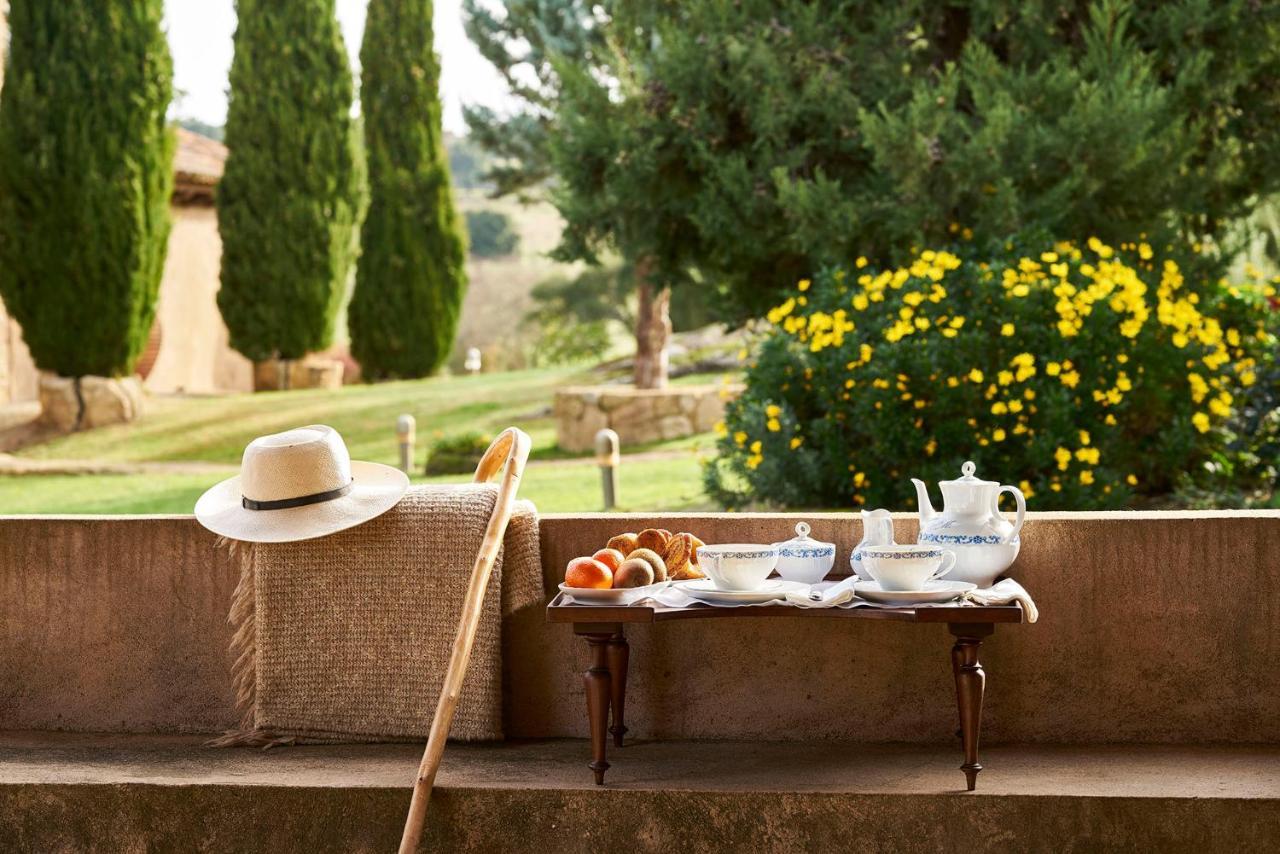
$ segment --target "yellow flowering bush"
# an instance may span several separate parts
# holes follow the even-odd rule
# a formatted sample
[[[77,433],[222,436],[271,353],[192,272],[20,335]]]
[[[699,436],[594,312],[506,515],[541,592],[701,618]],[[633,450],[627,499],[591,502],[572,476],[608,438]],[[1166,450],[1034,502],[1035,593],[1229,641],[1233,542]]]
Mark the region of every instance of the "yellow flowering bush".
[[[707,489],[726,507],[760,503],[788,506],[915,506],[909,476],[933,480],[957,477],[962,460],[974,459],[985,477],[1018,484],[1038,508],[1124,508],[1137,496],[1164,496],[1229,451],[1242,399],[1251,396],[1261,376],[1273,384],[1275,282],[1196,285],[1173,258],[1161,257],[1144,241],[1114,247],[1092,238],[1085,243],[1004,244],[999,253],[978,254],[973,248],[921,251],[902,267],[875,270],[864,259],[799,282],[794,293],[767,313],[768,330],[748,367],[746,392],[729,406],[719,442],[720,456],[706,469]]]

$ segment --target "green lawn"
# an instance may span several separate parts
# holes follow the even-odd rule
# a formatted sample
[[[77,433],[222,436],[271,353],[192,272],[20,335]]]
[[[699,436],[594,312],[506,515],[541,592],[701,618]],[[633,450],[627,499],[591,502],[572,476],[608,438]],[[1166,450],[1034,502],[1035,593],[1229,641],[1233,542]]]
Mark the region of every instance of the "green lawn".
[[[432,437],[476,430],[492,433],[511,424],[526,430],[534,440],[533,460],[522,485],[522,496],[532,499],[543,513],[602,510],[599,470],[590,458],[566,456],[554,447],[554,423],[548,412],[555,386],[576,381],[571,369],[549,369],[347,387],[338,392],[304,391],[218,397],[155,399],[141,422],[67,436],[17,452],[18,457],[51,460],[103,460],[117,462],[208,462],[228,466],[227,472],[0,476],[0,513],[188,513],[202,490],[233,472],[245,444],[255,436],[309,423],[326,423],[341,431],[354,457],[392,464],[398,459],[393,426],[399,413],[412,413],[418,421],[419,464]],[[623,451],[642,455],[624,460],[619,472],[619,510],[674,510],[711,508],[702,490],[699,455],[711,453],[712,437],[700,436]],[[470,479],[458,476],[427,479],[415,476],[415,482],[456,482]]]

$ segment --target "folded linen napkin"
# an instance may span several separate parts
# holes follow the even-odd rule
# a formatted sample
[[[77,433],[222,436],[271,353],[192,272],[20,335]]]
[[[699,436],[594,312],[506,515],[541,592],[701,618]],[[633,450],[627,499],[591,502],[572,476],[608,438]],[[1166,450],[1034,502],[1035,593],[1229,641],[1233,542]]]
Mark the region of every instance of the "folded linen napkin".
[[[1024,609],[1027,623],[1035,623],[1038,619],[1038,609],[1030,595],[1020,583],[1010,578],[1005,578],[989,588],[983,589],[976,589],[966,594],[964,598],[980,605],[1003,605],[1016,602]]]
[[[851,576],[841,581],[827,586],[814,585],[809,592],[794,591],[786,593],[786,603],[795,606],[805,608],[827,608],[844,606],[855,599],[856,595],[853,589],[853,584],[858,580],[856,576]],[[822,598],[816,600],[810,595],[814,592],[818,593]]]

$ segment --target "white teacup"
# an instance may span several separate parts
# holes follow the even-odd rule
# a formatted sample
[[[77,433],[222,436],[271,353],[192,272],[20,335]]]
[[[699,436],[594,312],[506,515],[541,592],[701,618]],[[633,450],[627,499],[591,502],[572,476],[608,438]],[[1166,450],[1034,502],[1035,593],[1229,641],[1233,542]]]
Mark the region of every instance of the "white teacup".
[[[956,556],[953,551],[930,545],[904,545],[863,546],[861,559],[884,591],[922,591],[928,582],[936,580],[949,573],[955,564]]]
[[[697,547],[698,566],[710,577],[716,588],[731,591],[749,591],[757,589],[775,568],[778,560],[778,548],[773,545],[747,544],[717,544]]]

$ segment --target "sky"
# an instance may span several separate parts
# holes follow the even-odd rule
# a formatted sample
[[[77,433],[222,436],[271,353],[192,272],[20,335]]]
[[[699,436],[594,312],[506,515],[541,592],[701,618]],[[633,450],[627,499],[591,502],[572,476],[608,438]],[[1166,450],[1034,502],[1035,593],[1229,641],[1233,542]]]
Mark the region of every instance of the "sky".
[[[175,117],[191,117],[216,126],[225,122],[227,77],[232,57],[232,37],[236,22],[233,0],[166,0],[166,22],[175,69],[175,101],[170,113]],[[462,116],[462,104],[481,104],[501,110],[511,105],[505,82],[468,39],[462,25],[461,0],[435,0],[435,43],[442,62],[441,96],[444,102],[443,122],[446,130],[465,134],[466,128]],[[353,69],[359,71],[358,55],[362,36],[367,0],[336,0],[337,12]]]

